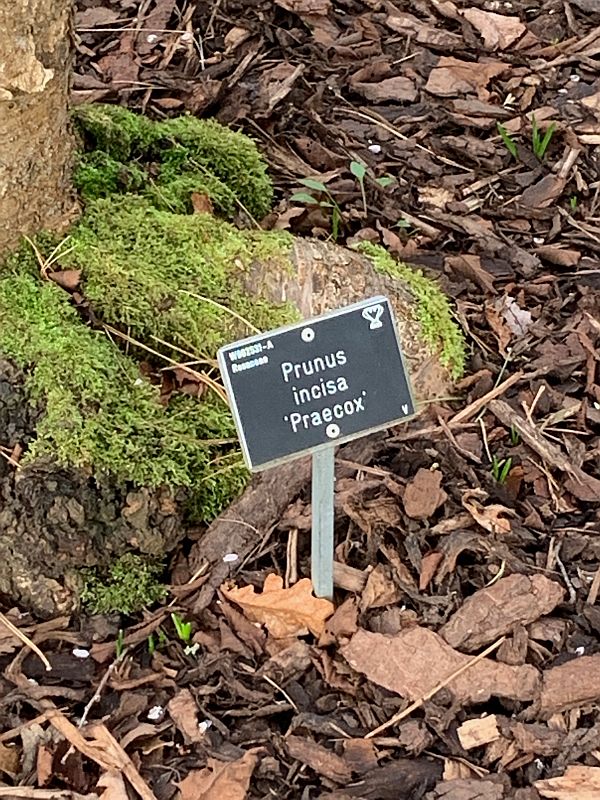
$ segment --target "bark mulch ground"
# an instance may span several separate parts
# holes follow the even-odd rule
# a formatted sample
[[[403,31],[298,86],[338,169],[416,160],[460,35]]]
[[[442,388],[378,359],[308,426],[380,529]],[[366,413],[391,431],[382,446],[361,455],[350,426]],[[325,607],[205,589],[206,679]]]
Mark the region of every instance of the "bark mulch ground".
[[[383,0],[217,0],[209,4],[170,0],[80,0],[77,15],[74,102],[119,102],[158,117],[184,112],[215,117],[256,137],[269,162],[279,202],[263,226],[344,242],[369,239],[436,276],[453,299],[471,349],[468,370],[454,397],[442,398],[415,422],[341,450],[338,460],[335,606],[310,596],[309,571],[310,500],[304,461],[262,482],[174,560],[170,602],[141,618],[56,619],[42,624],[7,607],[5,618],[37,645],[52,670],[4,624],[0,629],[0,797],[219,800],[278,798],[477,800],[589,800],[600,797],[600,371],[600,149],[600,9],[597,0],[387,2]],[[267,489],[274,493],[276,519],[255,503]]]

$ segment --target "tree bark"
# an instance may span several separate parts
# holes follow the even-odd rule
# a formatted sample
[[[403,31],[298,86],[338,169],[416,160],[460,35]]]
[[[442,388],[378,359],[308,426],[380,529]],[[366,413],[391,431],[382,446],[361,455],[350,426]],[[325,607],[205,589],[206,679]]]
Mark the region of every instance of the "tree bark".
[[[45,228],[59,229],[69,222],[75,209],[74,195],[70,180],[73,144],[68,128],[67,110],[71,56],[70,24],[71,0],[0,0],[0,255],[16,244],[21,235]]]

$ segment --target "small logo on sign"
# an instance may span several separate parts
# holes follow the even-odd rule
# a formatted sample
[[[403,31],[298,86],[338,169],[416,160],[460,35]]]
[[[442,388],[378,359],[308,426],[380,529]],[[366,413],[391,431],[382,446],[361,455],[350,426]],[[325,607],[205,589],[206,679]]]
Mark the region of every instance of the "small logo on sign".
[[[384,312],[384,307],[380,304],[363,309],[362,314],[363,318],[369,322],[369,329],[374,330],[382,327],[381,317]]]

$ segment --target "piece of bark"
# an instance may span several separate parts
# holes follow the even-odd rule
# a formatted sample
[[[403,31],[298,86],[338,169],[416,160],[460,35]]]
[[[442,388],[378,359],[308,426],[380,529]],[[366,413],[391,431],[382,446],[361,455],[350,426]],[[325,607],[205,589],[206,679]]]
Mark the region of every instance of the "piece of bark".
[[[600,697],[600,653],[595,655],[579,657],[561,665],[544,671],[543,676],[540,700],[540,715],[543,719],[547,719],[556,713],[590,703],[597,702]]]
[[[506,797],[503,785],[490,780],[475,778],[459,778],[457,779],[443,781],[438,784],[433,791],[425,795],[424,800],[502,800]]]
[[[488,715],[486,716],[465,721],[457,730],[457,734],[462,747],[467,750],[489,743],[497,739],[501,736],[498,726],[496,715]]]
[[[481,589],[465,601],[439,632],[448,644],[463,651],[472,652],[488,644],[512,630],[515,624],[526,625],[551,612],[564,597],[564,590],[559,584],[541,575],[528,576],[519,574],[514,574],[498,581],[490,587]]]
[[[420,468],[416,474],[407,485],[403,499],[404,508],[407,515],[414,519],[427,519],[434,514],[438,507],[444,503],[447,498],[446,492],[441,488],[442,474],[440,470],[431,470]]]
[[[568,766],[563,776],[537,781],[533,785],[543,798],[551,798],[555,800],[597,800],[600,796],[600,767],[577,765]]]
[[[345,786],[337,791],[320,795],[320,800],[345,800],[350,797],[358,800],[420,800],[428,789],[437,783],[442,774],[442,767],[439,761],[434,762],[429,759],[416,759],[398,758],[368,773],[355,782]]]
[[[561,752],[566,734],[563,731],[551,728],[544,724],[536,723],[524,723],[515,721],[510,723],[510,731],[519,749],[526,753],[531,753],[537,756],[548,757],[557,755]]]
[[[390,636],[359,630],[348,643],[340,648],[340,652],[352,667],[373,682],[414,702],[425,696],[440,683],[473,659],[453,649],[436,632],[417,626]],[[496,696],[525,701],[536,697],[539,690],[539,672],[532,666],[512,667],[486,658],[466,668],[464,672],[449,682],[447,689],[452,692],[457,702],[465,704],[485,702],[492,696]]]

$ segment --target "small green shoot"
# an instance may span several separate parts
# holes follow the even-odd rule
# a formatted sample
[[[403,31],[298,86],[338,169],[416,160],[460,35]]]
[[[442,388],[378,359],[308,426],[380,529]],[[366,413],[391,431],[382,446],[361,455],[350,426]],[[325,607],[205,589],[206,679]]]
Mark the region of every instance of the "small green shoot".
[[[556,129],[556,124],[551,122],[543,137],[536,120],[535,115],[532,115],[531,124],[532,122],[532,148],[535,155],[540,161],[543,159]]]
[[[119,629],[117,638],[115,643],[116,659],[118,662],[123,656],[125,651],[124,642],[124,629]]]
[[[569,205],[572,211],[574,212],[577,210],[578,206],[578,199],[577,195],[572,195],[569,199]]]
[[[510,439],[512,446],[517,446],[520,442],[520,435],[517,429],[513,424],[510,429]]]
[[[182,618],[177,614],[172,612],[171,619],[175,627],[178,637],[183,643],[189,644],[191,639],[192,623],[190,622],[184,622]]]
[[[299,180],[302,185],[314,191],[322,193],[326,196],[327,200],[320,200],[308,192],[299,191],[291,195],[290,200],[294,202],[302,203],[306,205],[315,205],[322,208],[331,209],[331,219],[332,231],[331,236],[334,241],[338,240],[340,226],[342,219],[342,212],[337,203],[324,183],[315,179],[309,178],[304,178]]]
[[[352,161],[350,164],[350,170],[357,180],[359,184],[361,193],[364,214],[367,215],[367,208],[366,195],[364,181],[367,172],[365,165],[357,161]]]
[[[503,484],[505,483],[512,466],[512,458],[510,457],[506,459],[498,459],[496,455],[494,455],[492,461],[492,466],[491,470],[494,478],[498,483]]]
[[[518,159],[518,153],[517,146],[514,140],[503,125],[497,122],[497,129],[507,149],[512,156],[516,159]]]
[[[389,175],[385,175],[379,177],[375,179],[376,183],[383,188],[385,188],[390,185],[394,182],[394,178]]]
[[[156,642],[155,638],[154,633],[151,633],[148,637],[147,641],[149,654],[151,657],[154,653],[156,649]]]

